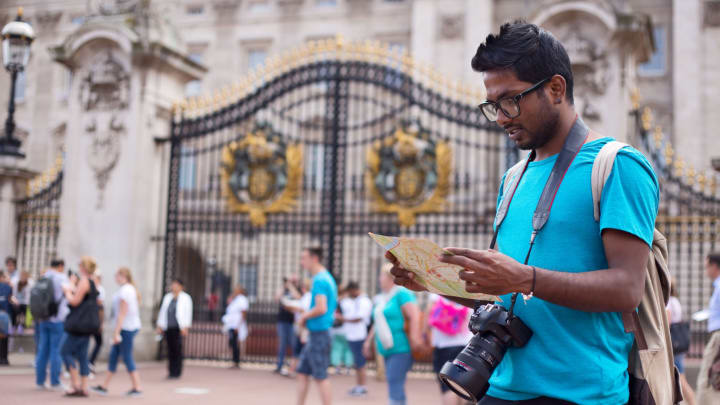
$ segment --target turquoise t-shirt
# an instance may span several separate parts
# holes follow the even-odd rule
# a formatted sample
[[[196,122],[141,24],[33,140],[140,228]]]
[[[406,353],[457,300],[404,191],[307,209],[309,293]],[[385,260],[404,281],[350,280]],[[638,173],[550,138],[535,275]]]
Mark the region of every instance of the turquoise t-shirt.
[[[550,303],[536,297],[525,303],[519,299],[514,312],[535,332],[527,345],[521,348],[510,348],[490,379],[488,395],[507,400],[525,400],[541,396],[559,398],[581,404],[614,405],[628,402],[628,355],[633,342],[633,335],[625,333],[620,313],[595,313],[579,311]],[[585,144],[569,168],[556,195],[548,221],[538,235],[529,261],[530,265],[561,272],[583,272],[608,268],[601,236],[603,229],[617,229],[634,235],[651,246],[659,201],[658,181],[651,166],[643,155],[635,149],[626,147],[618,153],[613,169],[602,192],[600,222],[594,221],[591,186],[591,172],[594,159],[602,146],[613,139],[603,138]],[[556,155],[540,161],[531,162],[516,191],[498,236],[498,250],[522,262],[528,249],[533,213],[556,159]],[[501,305],[509,306],[511,295],[505,295]]]
[[[311,309],[315,307],[316,303],[316,297],[319,295],[325,295],[327,302],[327,309],[326,313],[320,316],[313,318],[307,320],[306,325],[309,331],[325,331],[330,329],[334,320],[334,315],[337,305],[337,285],[332,275],[326,269],[318,273],[312,278],[311,293]]]
[[[403,287],[396,287],[398,290],[385,306],[383,313],[391,330],[393,341],[393,347],[386,350],[383,348],[377,333],[375,335],[376,344],[381,355],[385,357],[393,354],[410,352],[410,346],[407,335],[404,330],[405,322],[402,310],[402,306],[410,302],[416,302],[416,296],[410,291]]]

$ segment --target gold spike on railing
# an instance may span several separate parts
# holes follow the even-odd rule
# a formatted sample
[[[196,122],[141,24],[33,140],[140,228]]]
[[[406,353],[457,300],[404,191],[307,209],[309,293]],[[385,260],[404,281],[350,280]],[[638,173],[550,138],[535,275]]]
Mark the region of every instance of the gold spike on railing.
[[[654,135],[654,140],[656,147],[660,147],[662,145],[662,141],[663,133],[662,128],[659,124],[655,126]]]
[[[633,110],[635,110],[639,109],[639,106],[640,96],[638,88],[636,87],[631,91],[631,95],[630,97]]]
[[[651,110],[649,107],[645,107],[643,110],[641,117],[642,126],[645,131],[649,131],[652,125],[652,119],[653,119]]]

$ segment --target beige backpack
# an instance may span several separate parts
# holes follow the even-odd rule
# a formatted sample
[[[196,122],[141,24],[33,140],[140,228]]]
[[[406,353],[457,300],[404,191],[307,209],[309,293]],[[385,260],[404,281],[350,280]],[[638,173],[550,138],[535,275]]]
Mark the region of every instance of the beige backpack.
[[[667,263],[667,243],[665,237],[656,229],[654,233],[652,248],[649,254],[643,296],[638,310],[623,314],[624,331],[634,333],[635,341],[629,356],[630,394],[629,405],[668,405],[677,404],[682,401],[678,372],[674,365],[674,360],[666,308],[669,297],[670,279]],[[603,146],[594,161],[591,178],[595,220],[600,221],[600,203],[602,190],[612,170],[616,156],[620,149],[629,145],[616,141],[612,141]]]

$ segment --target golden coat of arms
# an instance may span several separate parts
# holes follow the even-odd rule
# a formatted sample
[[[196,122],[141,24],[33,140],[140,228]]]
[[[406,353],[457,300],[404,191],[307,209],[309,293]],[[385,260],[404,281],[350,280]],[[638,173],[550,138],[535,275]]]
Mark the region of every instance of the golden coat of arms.
[[[289,212],[296,204],[301,191],[302,179],[302,150],[299,145],[289,144],[278,134],[273,132],[269,125],[259,125],[254,131],[247,134],[240,140],[231,142],[222,150],[222,164],[221,171],[223,195],[227,202],[228,209],[233,212],[247,213],[253,226],[264,226],[267,221],[267,214]]]
[[[366,185],[375,211],[383,213],[396,213],[400,224],[407,227],[414,225],[418,214],[441,212],[447,204],[446,198],[450,189],[450,177],[452,169],[452,153],[449,145],[445,142],[437,142],[430,138],[430,134],[416,122],[405,121],[399,126],[395,133],[375,142],[367,152],[367,161],[368,167],[365,178]]]

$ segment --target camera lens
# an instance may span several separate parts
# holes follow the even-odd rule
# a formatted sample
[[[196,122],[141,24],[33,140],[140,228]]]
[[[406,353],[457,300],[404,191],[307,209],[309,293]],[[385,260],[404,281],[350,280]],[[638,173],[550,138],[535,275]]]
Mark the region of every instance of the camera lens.
[[[485,395],[489,387],[489,380],[495,367],[500,363],[507,349],[507,345],[503,344],[498,338],[491,334],[475,334],[468,344],[452,362],[446,362],[439,373],[439,378],[454,392],[465,400],[477,402]]]

